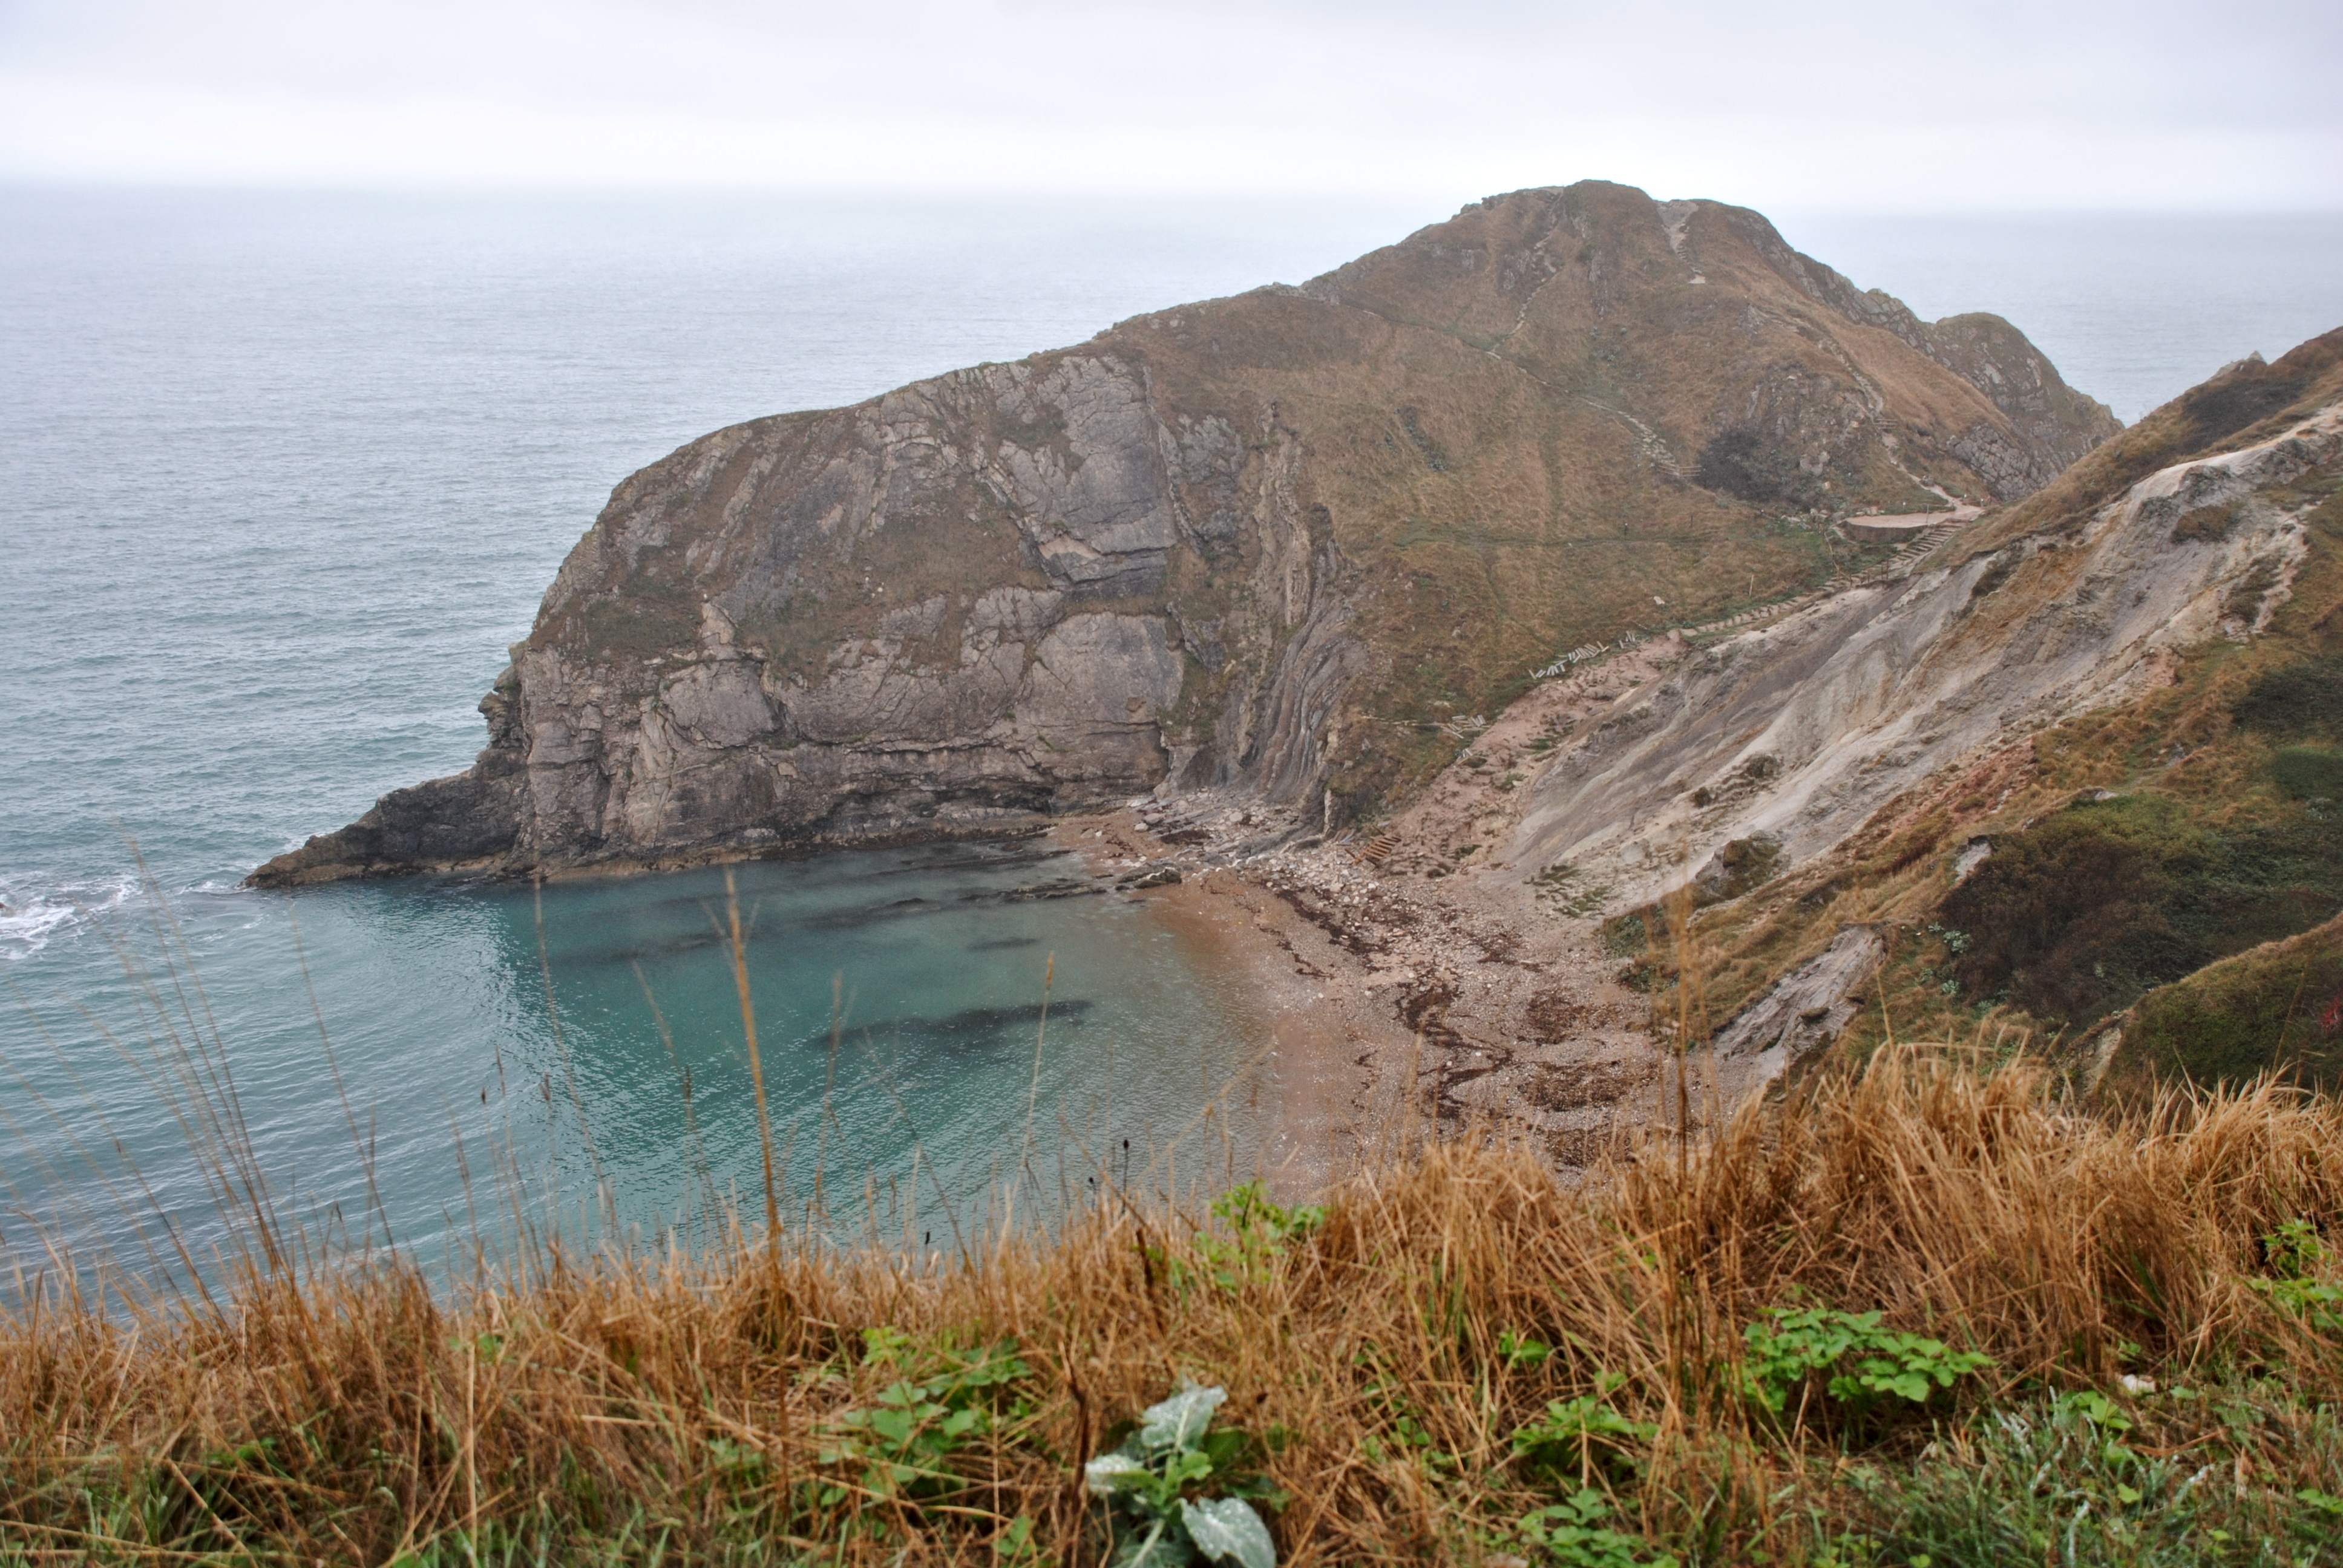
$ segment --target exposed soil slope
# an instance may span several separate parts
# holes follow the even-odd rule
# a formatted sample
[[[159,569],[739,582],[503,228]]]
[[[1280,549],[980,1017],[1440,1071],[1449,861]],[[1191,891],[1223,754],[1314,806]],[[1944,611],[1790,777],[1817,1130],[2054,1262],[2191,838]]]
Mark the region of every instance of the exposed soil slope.
[[[2076,534],[2026,534],[1988,553],[1844,592],[1776,623],[1697,650],[1535,781],[1511,856],[1540,869],[1560,859],[1598,872],[1630,897],[1653,895],[1736,839],[1765,839],[1772,852],[1799,861],[1843,840],[1889,799],[1964,758],[2168,676],[2172,654],[2221,634],[2241,639],[2267,628],[2308,549],[2306,524],[2266,495],[2343,457],[2343,405],[2323,408],[2266,441],[2173,464],[2131,485]],[[2223,514],[2218,529],[2181,523],[2209,509]]]
[[[1370,1103],[1408,1081],[1453,1121],[1495,1112],[1538,1134],[1561,1163],[1584,1163],[1615,1128],[1672,1114],[1657,1037],[1716,1042],[1695,1056],[1688,1113],[1707,1119],[1835,1040],[1859,1051],[1887,1036],[2047,1045],[2086,1079],[2131,1084],[2154,1072],[2240,1079],[2267,1067],[2331,1080],[2343,1054],[2343,332],[2267,365],[2241,364],[2109,443],[2039,498],[1896,549],[1845,585],[1756,614],[1590,653],[1498,713],[1406,808],[1350,835],[1203,801],[1150,808],[1180,863],[1232,866],[1338,939],[1312,976],[1383,1002],[1418,1037],[1412,1048],[1361,1058]],[[1681,986],[1683,940],[1654,904],[1683,893],[1697,980]]]
[[[1604,886],[1615,926],[1648,930],[1647,900],[1688,881],[1700,903],[1707,998],[1719,1019],[1749,1008],[1719,1039],[1724,1055],[1787,1060],[1841,1031],[1859,1048],[1890,1034],[2051,1045],[2090,1081],[2117,1060],[2131,1081],[2148,1072],[2237,1079],[2271,1067],[2330,1080],[2343,1051],[2335,917],[2343,908],[2343,331],[2311,341],[2273,365],[2242,362],[2092,454],[2046,491],[1946,538],[1911,575],[1862,586],[1691,654],[1616,705],[1621,711],[1526,787],[1507,875]]]

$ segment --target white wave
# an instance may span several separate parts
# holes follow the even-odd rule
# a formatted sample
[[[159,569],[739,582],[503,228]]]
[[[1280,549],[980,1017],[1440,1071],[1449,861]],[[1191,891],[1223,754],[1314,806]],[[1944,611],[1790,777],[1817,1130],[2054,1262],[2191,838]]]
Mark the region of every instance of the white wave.
[[[25,959],[39,951],[59,932],[119,906],[135,894],[136,880],[127,874],[112,883],[68,884],[42,888],[30,885],[29,879],[0,879],[0,962]]]

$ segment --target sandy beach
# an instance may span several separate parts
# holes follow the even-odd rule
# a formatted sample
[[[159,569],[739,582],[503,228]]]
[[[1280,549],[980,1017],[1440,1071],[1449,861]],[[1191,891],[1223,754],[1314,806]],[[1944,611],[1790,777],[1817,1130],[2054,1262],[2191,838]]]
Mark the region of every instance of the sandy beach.
[[[1626,958],[1604,946],[1599,899],[1539,879],[1506,859],[1521,777],[1679,650],[1663,642],[1569,678],[1547,682],[1476,731],[1458,758],[1399,816],[1328,839],[1301,812],[1207,791],[1061,819],[1051,835],[1138,897],[1212,963],[1242,976],[1239,990],[1276,1070],[1280,1181],[1299,1188],[1318,1186],[1433,1114],[1444,1132],[1481,1126],[1535,1140],[1561,1167],[1580,1167],[1622,1131],[1652,1117],[1659,1068],[1644,998],[1621,982]]]

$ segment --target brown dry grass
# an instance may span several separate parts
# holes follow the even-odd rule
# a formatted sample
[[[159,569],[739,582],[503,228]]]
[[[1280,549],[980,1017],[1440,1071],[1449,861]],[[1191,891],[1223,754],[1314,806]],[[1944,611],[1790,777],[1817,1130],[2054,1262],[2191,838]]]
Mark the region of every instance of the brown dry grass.
[[[1507,1459],[1510,1433],[1547,1402],[1623,1378],[1610,1402],[1658,1427],[1641,1480],[1623,1483],[1622,1513],[1710,1561],[1737,1561],[1759,1544],[1795,1561],[1810,1534],[1785,1483],[1837,1463],[1843,1432],[1770,1429],[1738,1390],[1742,1327],[1777,1303],[1833,1302],[1994,1357],[1997,1387],[2107,1385],[2121,1360],[2164,1379],[2272,1365],[2308,1401],[2343,1395],[2343,1345],[2320,1338],[2255,1290],[2263,1235],[2288,1219],[2343,1217],[2343,1105],[2268,1088],[2216,1098],[2166,1096],[2108,1119],[2080,1114],[2031,1069],[1976,1077],[1950,1055],[1905,1050],[1784,1109],[1746,1111],[1709,1147],[1627,1154],[1573,1191],[1525,1151],[1479,1141],[1425,1147],[1332,1193],[1323,1226],[1213,1282],[1192,1221],[1116,1201],[1049,1239],[1010,1239],[954,1263],[769,1248],[744,1231],[714,1255],[571,1260],[548,1250],[524,1276],[484,1281],[449,1300],[398,1263],[307,1279],[250,1273],[230,1304],[103,1316],[70,1297],[29,1300],[0,1319],[0,1540],[31,1559],[387,1561],[405,1551],[451,1563],[533,1532],[560,1559],[987,1563],[1010,1521],[1029,1519],[1046,1562],[1097,1562],[1102,1541],[1076,1479],[1118,1423],[1187,1377],[1226,1385],[1229,1419],[1279,1442],[1266,1469],[1291,1498],[1275,1524],[1283,1562],[1478,1561],[1493,1531],[1541,1499]],[[900,1373],[864,1361],[862,1331],[900,1329],[927,1352],[1014,1339],[1031,1370],[992,1430],[950,1459],[964,1485],[920,1503],[860,1492],[850,1471],[820,1462],[830,1424]],[[1499,1349],[1509,1332],[1556,1347],[1542,1364],[1517,1364]]]

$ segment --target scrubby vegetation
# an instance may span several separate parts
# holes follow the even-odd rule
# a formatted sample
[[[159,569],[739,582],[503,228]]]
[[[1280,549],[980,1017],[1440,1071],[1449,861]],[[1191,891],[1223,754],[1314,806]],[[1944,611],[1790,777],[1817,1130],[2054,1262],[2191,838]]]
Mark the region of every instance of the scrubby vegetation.
[[[1702,448],[1694,474],[1699,484],[1752,502],[1802,508],[1815,506],[1824,498],[1819,480],[1798,467],[1795,454],[1767,442],[1762,432],[1745,427],[1731,427],[1721,431]]]
[[[1968,554],[1981,554],[2031,532],[2077,530],[2110,497],[2159,469],[2191,457],[2275,436],[2303,411],[2305,401],[2330,388],[2343,340],[2331,333],[2303,344],[2274,364],[2263,365],[2257,357],[2232,366],[2149,414],[2077,462],[2053,482],[2006,510],[1969,536],[1963,549]]]
[[[2087,1028],[2158,985],[2177,980],[2221,957],[2296,934],[2343,905],[2343,820],[2288,811],[2265,819],[2211,824],[2167,795],[2146,793],[2080,801],[1997,844],[1994,855],[1944,900],[1940,921],[1966,939],[1952,970],[1973,995],[2007,997],[2037,1019],[2076,1030]]]
[[[1297,1211],[1251,1187],[1195,1215],[1116,1199],[1051,1238],[1010,1237],[950,1260],[837,1252],[741,1231],[715,1255],[571,1259],[548,1251],[519,1272],[439,1292],[397,1261],[297,1277],[256,1267],[218,1300],[108,1309],[30,1282],[0,1327],[0,1562],[1030,1563],[1448,1562],[1500,1565],[2343,1563],[2343,1104],[2268,1086],[2194,1099],[2167,1091],[2090,1115],[2030,1067],[1978,1077],[1954,1056],[1904,1049],[1786,1105],[1748,1110],[1708,1144],[1629,1144],[1574,1191],[1526,1151],[1473,1141],[1414,1149]]]
[[[2249,729],[2280,737],[2297,737],[2313,734],[2343,735],[2343,655],[2327,654],[2295,660],[2268,670],[2254,680],[2233,707],[2236,720]]]

